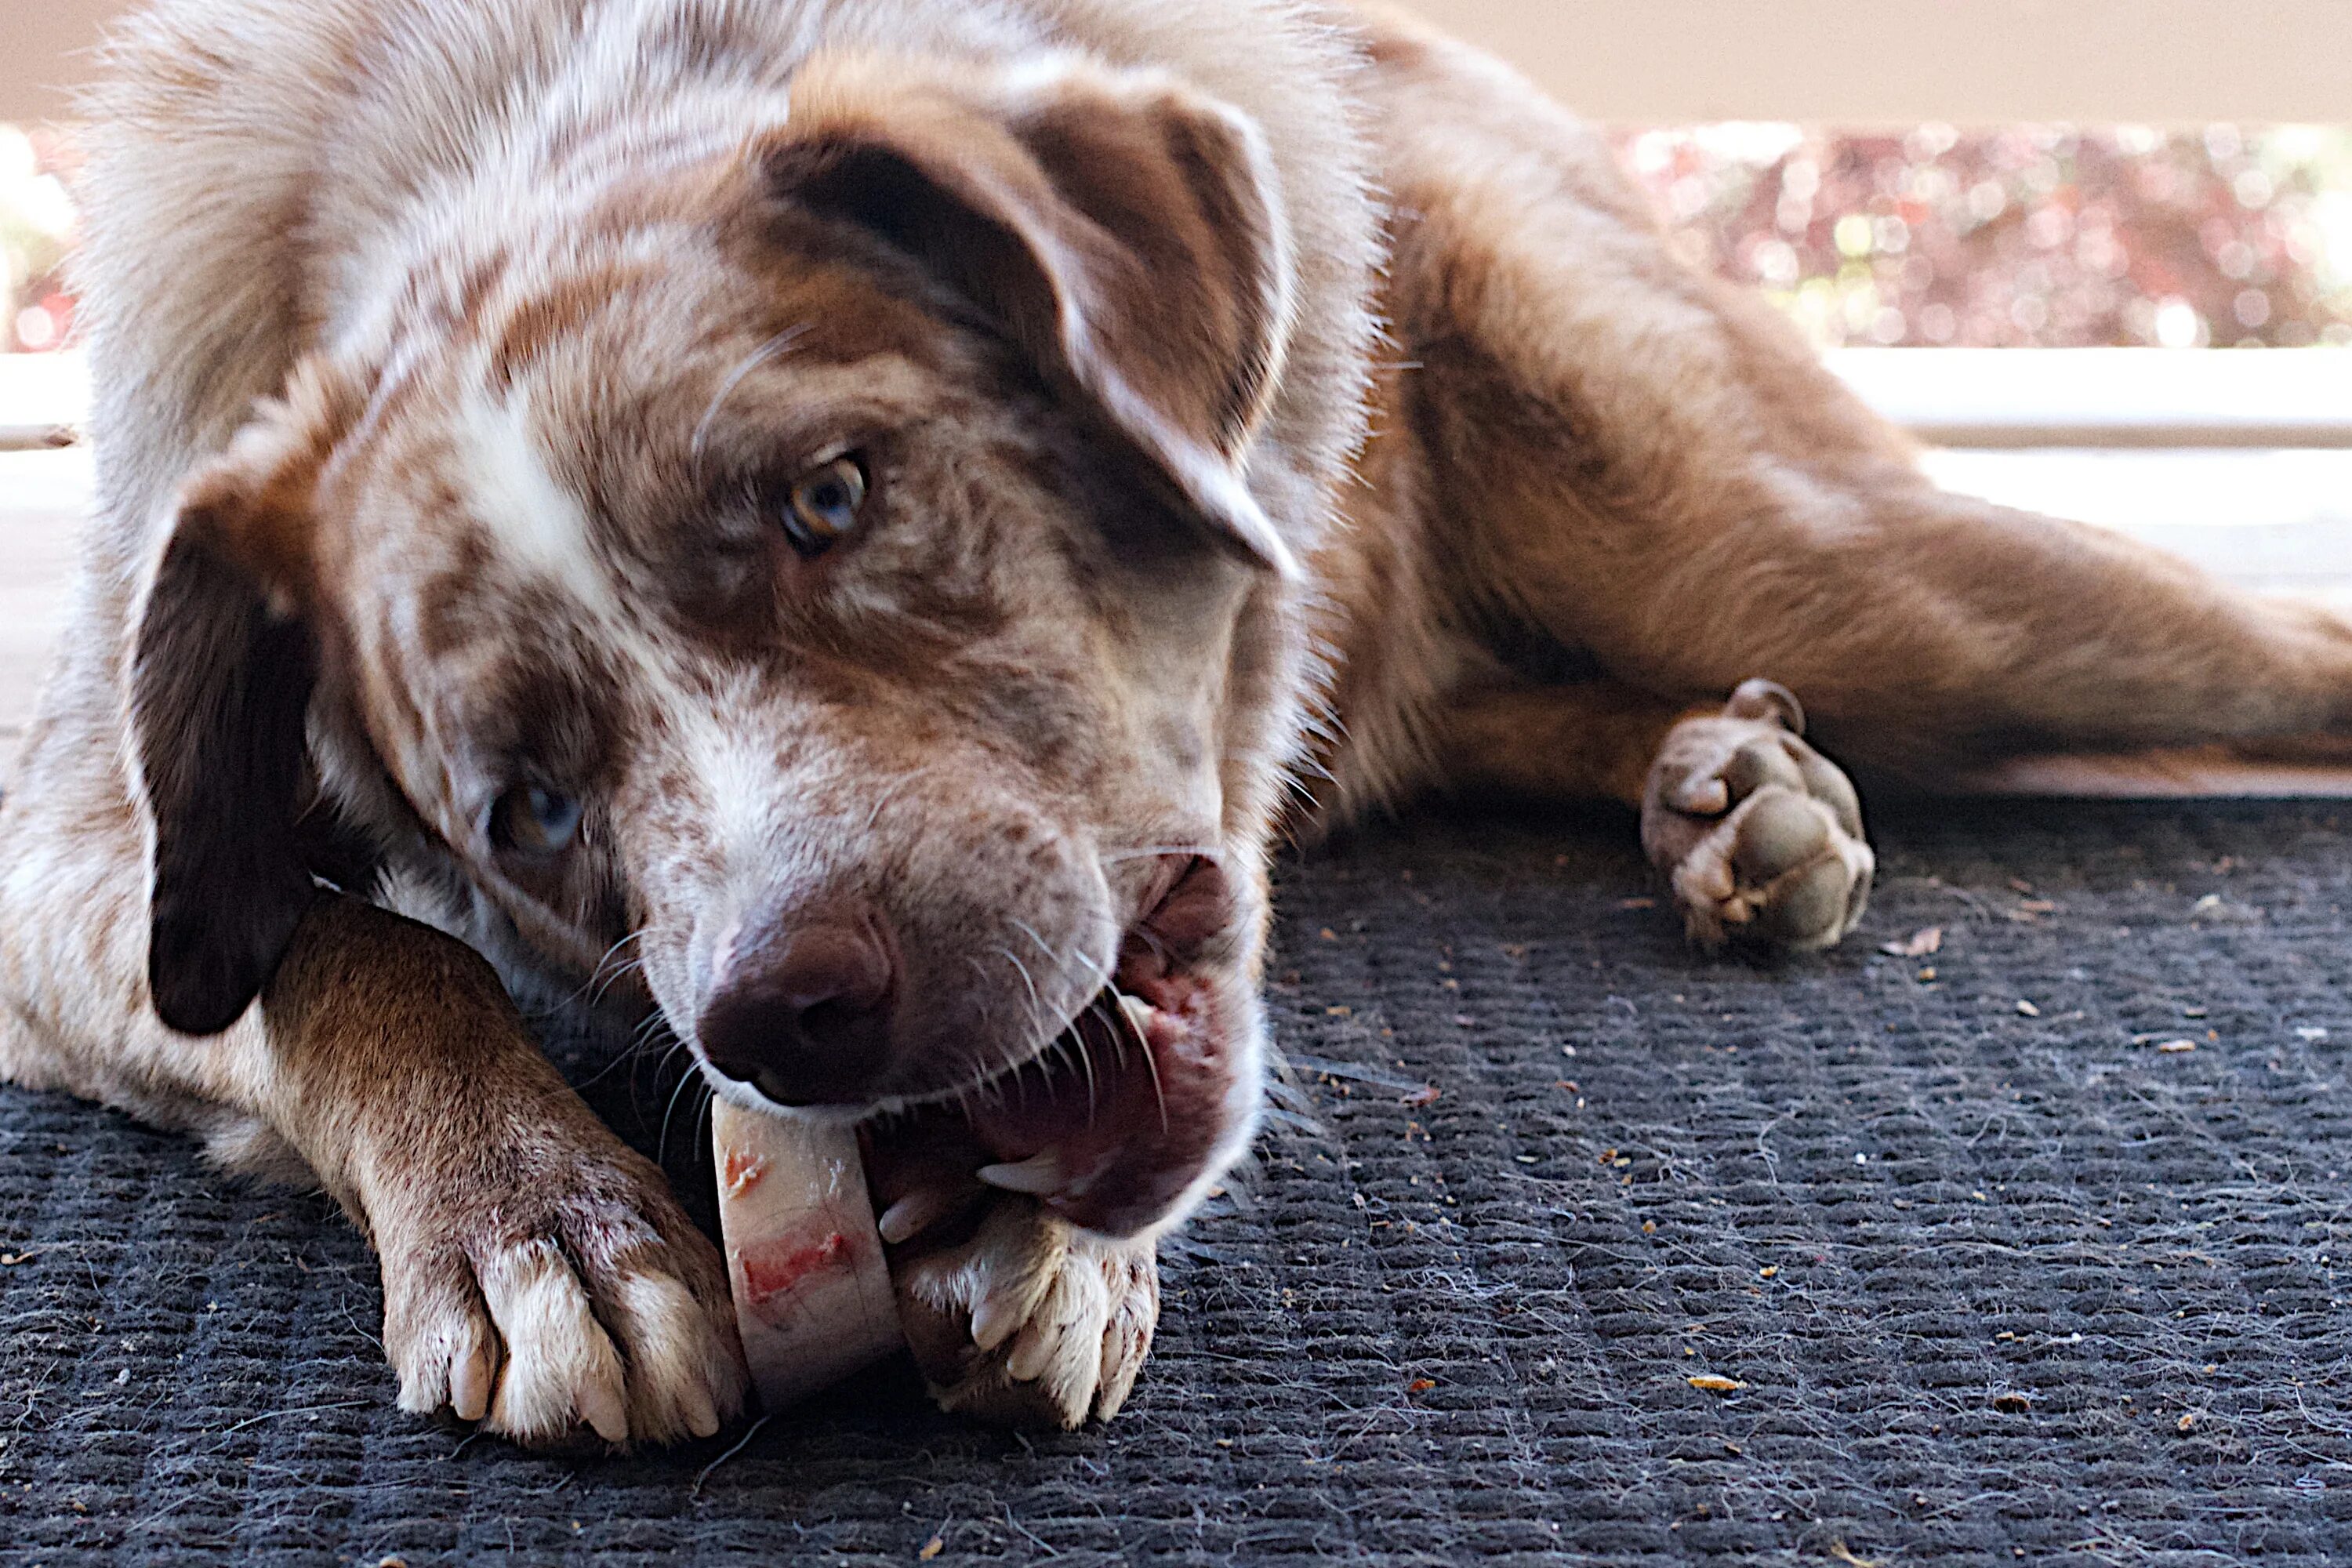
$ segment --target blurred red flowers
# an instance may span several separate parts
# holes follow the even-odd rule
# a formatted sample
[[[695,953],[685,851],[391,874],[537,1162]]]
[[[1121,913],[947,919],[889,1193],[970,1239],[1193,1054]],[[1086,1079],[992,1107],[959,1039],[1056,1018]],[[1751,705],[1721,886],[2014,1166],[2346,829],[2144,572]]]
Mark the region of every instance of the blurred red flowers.
[[[2126,127],[2015,126],[1980,132],[1927,124],[1905,133],[1810,132],[1787,124],[1731,123],[1617,133],[1619,148],[1693,260],[1763,289],[1823,344],[2028,346],[2352,343],[2352,129],[2217,125],[2192,134]],[[74,229],[68,139],[0,126],[0,351],[57,348],[70,337],[73,307],[62,273]]]
[[[2032,346],[2254,344],[2282,346],[2352,342],[2352,130],[2214,125],[2199,133],[2166,133],[2137,127],[2017,126],[1973,133],[1933,124],[1901,133],[1812,132],[1773,123],[1620,132],[1618,145],[1693,260],[1763,288],[1824,344]]]

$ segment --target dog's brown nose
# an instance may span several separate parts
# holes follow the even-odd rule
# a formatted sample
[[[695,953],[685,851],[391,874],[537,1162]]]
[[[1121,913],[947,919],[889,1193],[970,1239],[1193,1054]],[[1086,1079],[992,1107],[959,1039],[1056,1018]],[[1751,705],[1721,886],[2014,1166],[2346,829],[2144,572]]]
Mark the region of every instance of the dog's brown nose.
[[[843,904],[807,913],[762,931],[741,930],[722,943],[714,960],[713,987],[696,1026],[703,1054],[723,1074],[751,1083],[771,1100],[788,1105],[864,1104],[890,1065],[890,1012],[897,986],[893,946],[877,911],[869,906]]]

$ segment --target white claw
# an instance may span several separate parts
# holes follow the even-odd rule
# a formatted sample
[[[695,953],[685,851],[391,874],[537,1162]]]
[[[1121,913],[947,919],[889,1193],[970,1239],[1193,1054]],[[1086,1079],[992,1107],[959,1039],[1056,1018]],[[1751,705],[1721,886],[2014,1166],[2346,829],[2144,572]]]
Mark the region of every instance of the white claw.
[[[709,1389],[698,1383],[690,1383],[681,1396],[681,1414],[689,1433],[697,1438],[706,1438],[715,1435],[722,1424]]]
[[[499,1367],[496,1345],[486,1337],[478,1336],[473,1350],[453,1368],[449,1394],[449,1405],[460,1419],[478,1422],[487,1413],[496,1388]]]
[[[620,1390],[602,1379],[591,1378],[575,1394],[575,1409],[580,1419],[608,1443],[618,1446],[627,1443],[629,1429],[625,1404]]]
[[[1032,1331],[1024,1334],[1017,1342],[1006,1363],[1006,1373],[1017,1382],[1034,1382],[1052,1365],[1059,1345],[1057,1336],[1050,1331]]]
[[[1050,1150],[1017,1163],[994,1163],[982,1167],[976,1173],[979,1180],[987,1184],[1003,1190],[1035,1196],[1045,1195],[1058,1191],[1065,1185],[1066,1175],[1060,1154]]]
[[[982,1352],[992,1352],[1024,1324],[1029,1315],[1008,1292],[997,1291],[984,1296],[971,1313],[971,1331],[975,1345]]]
[[[928,1188],[916,1190],[894,1203],[878,1217],[877,1228],[885,1242],[896,1246],[909,1240],[954,1210],[961,1200],[961,1194],[949,1188]]]

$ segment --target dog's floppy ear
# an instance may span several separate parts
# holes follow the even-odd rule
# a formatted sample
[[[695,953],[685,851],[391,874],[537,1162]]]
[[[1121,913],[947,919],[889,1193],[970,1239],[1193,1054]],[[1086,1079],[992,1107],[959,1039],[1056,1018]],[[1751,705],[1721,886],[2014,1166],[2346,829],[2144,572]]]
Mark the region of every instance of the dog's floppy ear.
[[[1293,323],[1293,257],[1275,172],[1257,129],[1240,114],[1158,73],[1118,72],[1078,63],[961,72],[875,57],[820,56],[793,79],[787,124],[760,139],[755,150],[771,189],[811,209],[855,222],[912,255],[982,308],[1049,377],[1081,390],[1221,534],[1259,562],[1286,573],[1295,562],[1244,482],[1250,445],[1269,411]]]
[[[295,840],[304,771],[305,721],[319,662],[305,609],[310,592],[313,496],[323,447],[321,395],[303,378],[283,402],[268,406],[223,455],[188,480],[137,606],[126,681],[138,791],[152,836],[148,981],[152,1004],[163,1023],[187,1035],[214,1035],[236,1022],[269,978],[312,897],[313,883]]]

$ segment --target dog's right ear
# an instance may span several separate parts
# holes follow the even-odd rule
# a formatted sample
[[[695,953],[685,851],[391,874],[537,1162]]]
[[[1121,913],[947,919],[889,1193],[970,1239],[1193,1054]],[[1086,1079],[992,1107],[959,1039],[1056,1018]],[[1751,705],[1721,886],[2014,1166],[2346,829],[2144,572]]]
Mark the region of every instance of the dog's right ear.
[[[318,650],[307,616],[312,600],[313,498],[335,411],[316,379],[303,375],[189,482],[138,601],[126,682],[137,786],[151,839],[149,988],[157,1016],[174,1031],[215,1035],[236,1022],[269,979],[313,896],[313,882],[295,839],[303,787],[306,716],[318,669]]]
[[[968,299],[1054,383],[1076,390],[1108,418],[1108,429],[1171,480],[1195,517],[1245,558],[1287,575],[1298,568],[1290,546],[1248,487],[1250,449],[1271,414],[1295,321],[1293,240],[1274,164],[1260,131],[1243,114],[1165,76],[1064,58],[1019,69],[964,68],[851,52],[819,55],[794,77],[789,119],[754,139],[750,153],[769,192],[817,214],[859,226],[912,258]]]

